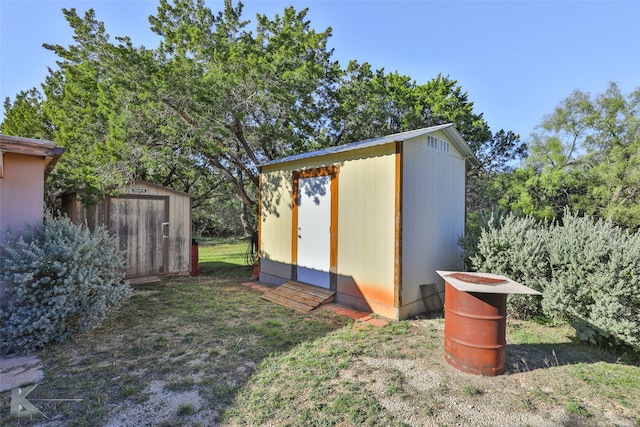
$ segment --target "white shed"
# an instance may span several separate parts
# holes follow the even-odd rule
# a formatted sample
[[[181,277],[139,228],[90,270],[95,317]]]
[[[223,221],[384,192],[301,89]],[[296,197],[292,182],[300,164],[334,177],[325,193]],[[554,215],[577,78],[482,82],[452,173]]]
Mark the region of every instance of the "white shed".
[[[465,212],[466,166],[480,163],[453,124],[446,124],[287,157],[261,165],[259,240],[261,281],[278,285],[291,280],[305,283],[335,291],[335,301],[395,319],[401,319],[425,311],[419,285],[443,282],[435,270],[463,270],[463,262],[457,238],[464,233]]]

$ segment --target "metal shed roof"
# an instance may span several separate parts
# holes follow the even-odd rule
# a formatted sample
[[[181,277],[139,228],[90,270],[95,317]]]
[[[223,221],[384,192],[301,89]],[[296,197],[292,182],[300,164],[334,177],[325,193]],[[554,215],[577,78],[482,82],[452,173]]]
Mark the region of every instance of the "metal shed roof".
[[[446,133],[455,146],[468,161],[474,165],[479,166],[480,162],[452,123],[449,123],[390,135],[361,141],[334,147],[294,155],[270,161],[261,165],[262,166],[272,165],[313,158],[326,155],[340,153],[382,145],[394,142],[404,141],[438,131],[442,131]]]

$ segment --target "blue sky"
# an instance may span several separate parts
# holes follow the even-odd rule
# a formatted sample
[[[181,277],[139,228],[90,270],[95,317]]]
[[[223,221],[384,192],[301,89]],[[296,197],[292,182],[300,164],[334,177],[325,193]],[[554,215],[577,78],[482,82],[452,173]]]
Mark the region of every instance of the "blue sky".
[[[308,18],[313,28],[319,31],[333,27],[330,47],[334,49],[334,58],[344,66],[352,59],[369,62],[373,67],[408,75],[419,83],[425,83],[440,73],[456,80],[472,101],[476,113],[483,113],[492,130],[512,130],[527,140],[534,127],[564,98],[577,89],[597,94],[603,92],[610,81],[616,81],[625,95],[640,86],[640,0],[617,1],[425,1],[358,0],[350,1],[308,0],[280,1],[245,1],[244,18],[254,21],[256,12],[272,16],[292,4],[298,9],[309,8]],[[9,97],[13,100],[18,92],[41,84],[47,73],[47,67],[55,68],[56,55],[42,48],[43,43],[68,45],[72,43],[72,33],[60,9],[75,7],[82,15],[87,8],[93,8],[111,36],[130,36],[135,45],[156,46],[158,41],[149,29],[148,16],[156,13],[157,0],[0,0],[0,98]],[[213,11],[221,10],[223,1],[206,1]],[[4,117],[4,108],[0,105],[0,117]]]

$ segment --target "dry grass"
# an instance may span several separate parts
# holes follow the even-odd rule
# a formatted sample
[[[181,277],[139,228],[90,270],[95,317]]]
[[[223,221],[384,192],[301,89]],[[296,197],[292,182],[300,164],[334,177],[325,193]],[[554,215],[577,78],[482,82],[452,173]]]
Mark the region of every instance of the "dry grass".
[[[448,365],[443,358],[443,319],[415,319],[377,328],[354,324],[326,309],[302,315],[261,299],[259,292],[243,285],[250,273],[243,265],[244,243],[238,243],[217,254],[205,246],[199,249],[208,260],[204,267],[211,275],[138,286],[132,300],[115,316],[96,330],[40,352],[46,377],[29,397],[50,419],[40,424],[48,426],[155,425],[162,426],[262,425],[283,426],[322,425],[358,426],[363,425],[407,426],[472,425],[483,426],[640,426],[640,367],[617,360],[617,356],[577,344],[573,330],[567,326],[550,327],[528,322],[508,322],[507,373],[499,377],[482,377],[465,374]],[[0,394],[0,421],[8,426],[35,425],[33,421],[8,420],[10,393]],[[82,398],[82,402],[46,402],[37,399]]]
[[[380,330],[364,328],[344,328],[316,341],[294,349],[286,354],[265,359],[238,395],[224,419],[226,425],[259,425],[282,426],[309,425],[470,426],[635,426],[640,418],[640,367],[615,362],[610,355],[602,361],[602,354],[574,343],[573,331],[569,327],[549,328],[526,322],[511,322],[511,329],[531,328],[538,330],[540,344],[508,344],[508,373],[498,377],[484,377],[465,374],[453,368],[443,358],[443,319],[424,319],[396,323]]]
[[[347,320],[329,312],[308,316],[300,315],[261,299],[258,292],[241,285],[241,279],[218,280],[207,277],[177,279],[158,283],[138,286],[132,298],[116,316],[89,333],[79,335],[68,342],[40,351],[46,377],[29,397],[51,419],[47,425],[144,425],[147,420],[153,420],[150,425],[211,425],[228,406],[261,361],[270,355],[285,353],[305,341],[318,339],[330,332],[345,325]],[[57,399],[61,398],[83,398],[81,403],[38,402],[37,399]],[[8,416],[10,397],[9,393],[0,397],[0,412]],[[7,420],[8,425],[32,425],[24,421]]]

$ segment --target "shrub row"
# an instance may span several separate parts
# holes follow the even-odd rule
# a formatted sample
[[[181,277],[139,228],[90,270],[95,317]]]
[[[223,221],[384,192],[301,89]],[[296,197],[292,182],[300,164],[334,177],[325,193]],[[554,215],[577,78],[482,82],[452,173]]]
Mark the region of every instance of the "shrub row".
[[[123,281],[126,268],[125,254],[120,251],[114,238],[103,228],[91,232],[86,227],[74,225],[68,218],[57,219],[47,214],[42,226],[29,228],[21,237],[7,231],[5,242],[0,248],[0,280],[5,288],[7,300],[5,305],[0,308],[0,326],[3,334],[0,343],[0,354],[17,353],[27,353],[51,343],[59,342],[78,332],[86,331],[100,324],[105,318],[118,309],[131,293],[129,285]]]
[[[561,223],[551,224],[537,221],[530,217],[519,218],[511,213],[497,220],[493,218],[486,223],[477,239],[465,239],[463,245],[472,270],[502,274],[543,293],[543,297],[513,296],[509,298],[510,315],[528,318],[538,315],[571,322],[576,329],[580,339],[596,344],[623,345],[640,350],[640,232],[632,233],[601,220],[580,216],[566,210]]]

